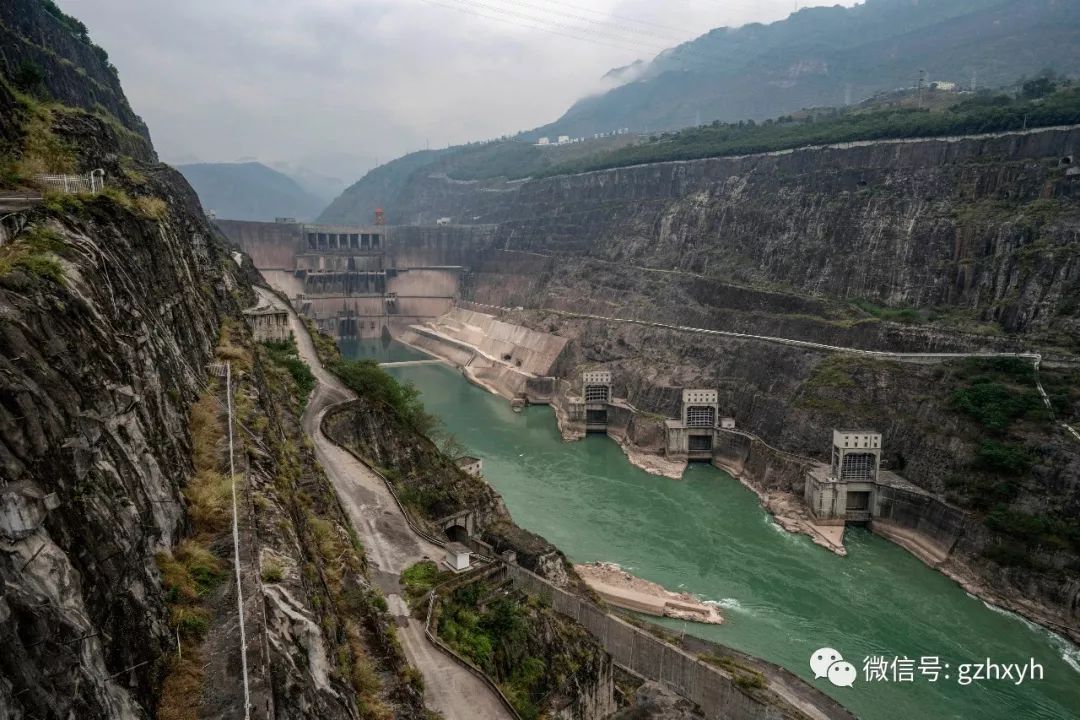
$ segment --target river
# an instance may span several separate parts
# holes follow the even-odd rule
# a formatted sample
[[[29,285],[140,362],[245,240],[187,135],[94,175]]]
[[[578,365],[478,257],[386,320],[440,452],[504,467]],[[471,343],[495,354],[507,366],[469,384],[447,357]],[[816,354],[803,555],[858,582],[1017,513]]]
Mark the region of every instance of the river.
[[[640,577],[720,603],[727,621],[723,626],[707,626],[664,620],[665,624],[778,663],[807,679],[867,720],[1080,718],[1080,649],[1014,615],[991,608],[902,549],[863,530],[849,529],[844,540],[850,554],[844,559],[780,529],[760,507],[755,496],[727,474],[709,465],[693,464],[680,482],[650,475],[630,465],[615,442],[602,435],[571,443],[562,442],[550,407],[531,407],[514,414],[506,401],[467,382],[454,368],[432,365],[391,369],[392,374],[419,387],[425,404],[469,452],[483,459],[485,478],[501,493],[516,522],[556,543],[574,562],[614,561]],[[938,656],[942,667],[936,683],[917,671],[910,682],[867,682],[863,676],[864,659],[870,656],[920,658]],[[959,665],[987,660],[999,663],[1041,663],[1045,674],[1042,680],[957,683]],[[833,687],[826,679],[814,680],[807,659],[821,646],[836,648],[860,671],[853,687]],[[404,345],[376,343],[342,343],[347,356],[371,356],[383,361],[424,357]]]

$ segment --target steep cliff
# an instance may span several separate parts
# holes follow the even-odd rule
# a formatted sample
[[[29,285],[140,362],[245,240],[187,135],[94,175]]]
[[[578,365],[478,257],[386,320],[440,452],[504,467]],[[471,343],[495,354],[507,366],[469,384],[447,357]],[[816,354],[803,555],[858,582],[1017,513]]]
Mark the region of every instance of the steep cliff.
[[[1080,178],[1072,168],[1080,131],[1067,128],[979,137],[861,143],[740,157],[647,165],[493,186],[418,175],[403,194],[411,217],[462,216],[497,225],[488,246],[472,248],[464,298],[503,309],[503,319],[571,339],[559,372],[576,383],[580,368],[611,367],[617,394],[645,413],[676,416],[682,387],[719,388],[722,412],[772,446],[810,459],[825,459],[830,427],[860,425],[883,430],[890,468],[970,514],[971,524],[938,529],[951,553],[948,570],[1003,603],[1076,634],[1080,446],[1061,422],[1076,425],[1080,415],[1076,362],[1080,299]],[[845,357],[829,350],[652,328],[617,319],[650,321],[808,341],[843,347],[915,352],[1026,351],[1044,354],[1040,377],[1054,407],[1050,413],[1040,399],[1030,361],[1000,365],[960,360],[929,364]],[[761,490],[801,492],[799,463],[777,462],[734,437],[730,455]],[[648,451],[659,449],[656,423],[640,416],[619,432]]]
[[[851,306],[849,301],[868,300],[887,309],[914,310],[911,321],[982,333],[1041,331],[1068,345],[1075,331],[1078,268],[1075,247],[1078,220],[1074,203],[1080,176],[1069,172],[1080,135],[1074,128],[956,139],[871,142],[741,157],[657,164],[516,183],[465,182],[419,173],[400,196],[406,219],[430,223],[443,214],[501,224],[489,248],[532,254],[519,259],[489,255],[494,263],[527,263],[535,277],[517,279],[513,286],[490,292],[486,287],[503,280],[498,274],[477,280],[475,299],[496,304],[534,304],[651,314],[661,319],[713,320],[732,304],[730,284],[756,291],[737,303],[790,323],[827,320],[833,326],[806,331],[867,334],[855,325],[880,318]],[[633,272],[641,291],[597,301],[578,291]],[[778,308],[776,295],[760,295],[765,290],[793,297]],[[536,255],[554,255],[547,264]],[[723,300],[711,307],[714,294]]]
[[[255,342],[239,310],[253,303],[251,261],[238,264],[180,174],[157,162],[145,129],[127,104],[112,68],[78,22],[47,1],[17,0],[0,7],[0,182],[28,198],[0,210],[0,648],[0,718],[152,718],[242,717],[248,699],[259,718],[423,717],[423,700],[378,593],[366,578],[366,560],[299,429],[300,389],[292,375]],[[95,192],[57,192],[41,187],[39,173],[83,173],[102,168],[106,187]],[[217,373],[227,361],[232,367],[230,388]],[[242,673],[241,648],[246,636],[247,666]]]

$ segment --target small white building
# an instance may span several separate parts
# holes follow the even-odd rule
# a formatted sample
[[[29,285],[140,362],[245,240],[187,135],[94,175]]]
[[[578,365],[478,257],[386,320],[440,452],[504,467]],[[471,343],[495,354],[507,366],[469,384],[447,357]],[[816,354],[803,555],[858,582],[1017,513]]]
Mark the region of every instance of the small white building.
[[[453,572],[461,572],[468,569],[471,563],[471,550],[464,545],[456,542],[450,542],[445,547],[445,553],[444,562]]]
[[[722,417],[720,420],[720,425],[721,429],[730,430],[736,427],[735,419],[731,417]]]
[[[570,143],[571,139],[568,135],[559,135],[558,138],[558,144],[565,144]]]
[[[542,137],[538,139],[537,145],[542,146],[546,146],[551,144],[550,138],[546,137]]]
[[[440,226],[450,225],[452,218],[448,217],[441,217],[436,220],[436,225]]]

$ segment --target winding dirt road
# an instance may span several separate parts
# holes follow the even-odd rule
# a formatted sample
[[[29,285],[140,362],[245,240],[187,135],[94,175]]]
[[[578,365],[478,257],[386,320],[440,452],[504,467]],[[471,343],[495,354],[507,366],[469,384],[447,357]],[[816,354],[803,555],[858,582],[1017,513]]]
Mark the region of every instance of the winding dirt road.
[[[417,537],[409,527],[381,478],[350,454],[333,443],[321,432],[321,421],[330,407],[356,396],[321,365],[309,333],[294,311],[272,293],[262,288],[255,288],[262,301],[288,311],[290,324],[301,356],[318,380],[302,418],[303,429],[312,440],[316,456],[334,487],[371,561],[378,569],[372,577],[387,596],[389,606],[397,621],[400,637],[408,659],[422,673],[425,683],[425,701],[429,707],[442,713],[447,720],[510,720],[510,714],[490,687],[430,643],[425,636],[423,622],[410,616],[405,601],[400,595],[399,576],[404,569],[422,559],[442,560],[442,549]]]

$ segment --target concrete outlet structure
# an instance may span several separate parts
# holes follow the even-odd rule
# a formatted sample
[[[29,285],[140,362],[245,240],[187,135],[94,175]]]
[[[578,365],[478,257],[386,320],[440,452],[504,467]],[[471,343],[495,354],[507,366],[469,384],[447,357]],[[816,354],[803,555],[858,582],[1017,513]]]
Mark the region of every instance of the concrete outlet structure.
[[[586,432],[606,432],[608,421],[608,405],[612,399],[612,375],[610,370],[596,370],[583,372],[583,392],[585,407]]]
[[[445,550],[444,563],[455,573],[464,571],[470,568],[471,560],[471,550],[467,547],[459,543],[451,542],[446,545]]]
[[[804,498],[816,520],[823,524],[866,523],[876,515],[879,488],[884,484],[893,485],[892,477],[883,477],[881,470],[882,435],[874,430],[833,430],[830,465],[813,467],[808,473],[805,485]]]
[[[607,432],[609,405],[613,402],[612,385],[612,374],[610,370],[591,370],[582,372],[582,396],[568,396],[567,403],[569,419],[575,424],[584,424],[586,432]]]
[[[666,453],[669,457],[682,458],[693,460],[711,460],[717,431],[722,428],[731,429],[735,426],[732,418],[724,418],[722,425],[719,413],[719,392],[714,389],[684,389],[682,393],[682,408],[681,419],[665,421],[666,443]]]

